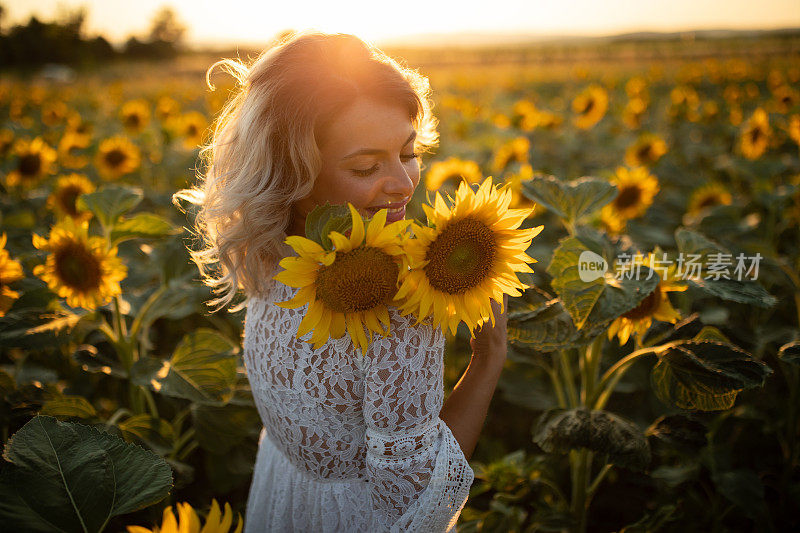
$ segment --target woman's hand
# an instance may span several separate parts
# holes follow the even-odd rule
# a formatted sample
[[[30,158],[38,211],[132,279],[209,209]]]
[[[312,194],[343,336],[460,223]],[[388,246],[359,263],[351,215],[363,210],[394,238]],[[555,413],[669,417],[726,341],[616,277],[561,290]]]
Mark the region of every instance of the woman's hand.
[[[503,312],[500,314],[500,305],[492,299],[491,305],[495,320],[494,328],[489,320],[483,326],[476,329],[474,338],[470,339],[470,344],[473,351],[473,361],[483,364],[485,363],[502,366],[505,361],[507,352],[507,321],[508,295],[503,295]]]

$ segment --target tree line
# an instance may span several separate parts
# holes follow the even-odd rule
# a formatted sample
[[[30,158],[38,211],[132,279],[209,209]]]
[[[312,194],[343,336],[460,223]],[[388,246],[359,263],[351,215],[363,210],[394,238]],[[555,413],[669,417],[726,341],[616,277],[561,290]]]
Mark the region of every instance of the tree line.
[[[88,12],[84,6],[70,11],[62,11],[54,20],[47,22],[32,15],[27,23],[6,27],[5,21],[6,9],[0,3],[0,68],[32,69],[47,63],[58,63],[76,66],[89,66],[116,58],[166,58],[175,56],[182,48],[185,28],[171,8],[163,7],[154,14],[149,31],[145,37],[130,36],[121,47],[116,48],[102,35],[89,37],[85,33],[84,26]]]

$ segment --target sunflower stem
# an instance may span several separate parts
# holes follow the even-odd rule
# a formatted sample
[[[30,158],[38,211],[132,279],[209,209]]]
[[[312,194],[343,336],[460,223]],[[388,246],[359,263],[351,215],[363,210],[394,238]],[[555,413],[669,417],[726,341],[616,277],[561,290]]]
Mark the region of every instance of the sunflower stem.
[[[117,334],[103,317],[100,317],[100,323],[98,328],[108,339],[111,343],[116,345],[119,339]]]
[[[168,288],[167,284],[163,284],[155,291],[154,291],[143,305],[137,314],[132,323],[130,331],[130,337],[139,344],[138,339],[139,334],[144,324],[143,322],[149,311],[167,290]]]
[[[602,409],[612,393],[618,382],[635,360],[645,355],[655,352],[658,347],[646,347],[633,352],[627,356],[621,359],[605,372],[594,392],[590,398],[587,404],[591,408],[597,410]]]
[[[140,385],[139,387],[140,395],[144,397],[150,411],[150,413],[153,418],[158,419],[159,415],[155,400],[153,396],[150,392],[148,388]]]
[[[587,472],[591,465],[591,459],[589,455],[589,450],[585,448],[577,450],[571,450],[570,455],[571,477],[572,484],[571,491],[571,510],[573,517],[577,523],[574,530],[577,533],[584,533],[586,530],[587,500],[588,478]]]
[[[612,464],[607,464],[603,466],[603,467],[590,485],[587,491],[587,498],[590,502],[591,500],[598,489],[600,485],[606,476],[613,466]]]
[[[119,408],[106,422],[106,428],[115,425],[120,418],[125,415],[132,415],[132,413],[129,409],[125,408]]]
[[[113,297],[115,321],[117,324],[117,330],[119,333],[120,337],[127,337],[127,328],[123,315],[122,317],[119,294]]]
[[[557,397],[558,404],[560,408],[567,408],[567,400],[566,400],[563,387],[559,378],[557,369],[554,368],[547,371],[549,375]]]
[[[569,407],[573,408],[579,406],[579,399],[575,384],[574,377],[568,355],[567,350],[559,350],[559,358],[566,388],[567,394],[569,401]]]
[[[594,387],[598,378],[600,361],[602,357],[603,336],[599,335],[586,349],[581,364],[582,375],[581,404],[586,407],[588,399],[594,394]]]

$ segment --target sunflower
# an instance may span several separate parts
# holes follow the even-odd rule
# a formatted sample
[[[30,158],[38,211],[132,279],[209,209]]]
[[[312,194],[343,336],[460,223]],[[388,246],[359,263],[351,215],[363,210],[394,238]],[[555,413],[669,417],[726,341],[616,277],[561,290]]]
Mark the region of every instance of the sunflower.
[[[514,173],[506,177],[504,181],[508,185],[512,192],[512,200],[508,207],[512,208],[532,208],[535,204],[522,193],[522,184],[527,181],[533,178],[534,174],[532,166],[526,163],[520,166],[519,172]]]
[[[766,150],[770,139],[771,131],[768,116],[764,109],[759,107],[755,110],[753,114],[743,126],[740,141],[740,147],[743,154],[746,158],[753,160],[758,159]]]
[[[687,290],[687,282],[676,276],[677,265],[671,262],[666,269],[657,266],[653,267],[661,278],[655,289],[634,308],[614,320],[607,331],[609,341],[617,335],[620,345],[626,344],[632,333],[640,338],[651,326],[653,319],[665,322],[676,323],[680,318],[680,313],[672,307],[667,292],[679,292]],[[631,265],[658,265],[658,258],[663,256],[661,252],[657,247],[655,252],[648,254],[647,258],[642,259],[642,256],[636,256]]]
[[[122,121],[123,125],[128,132],[132,134],[138,134],[146,127],[150,119],[150,108],[148,103],[142,99],[137,99],[126,102],[121,108],[119,116]]]
[[[696,91],[690,86],[683,85],[672,88],[670,95],[671,105],[669,109],[669,114],[673,119],[684,118],[690,121],[695,122],[700,119],[700,115],[698,111],[700,104],[700,100]]]
[[[7,241],[7,236],[4,232],[0,238],[0,317],[5,316],[6,312],[10,309],[14,301],[19,298],[19,293],[10,289],[9,284],[24,278],[23,270],[21,264],[10,257],[9,253],[5,248]]]
[[[629,129],[638,129],[641,125],[643,116],[647,109],[647,103],[643,98],[636,97],[629,100],[623,111],[623,121]]]
[[[180,111],[180,106],[176,100],[168,96],[163,96],[157,100],[155,113],[159,120],[163,122],[178,115]]]
[[[32,141],[21,139],[17,140],[12,151],[18,156],[16,167],[6,177],[6,184],[10,187],[18,185],[29,187],[34,185],[47,175],[51,173],[53,164],[56,160],[56,151],[52,148],[41,138],[37,137]]]
[[[41,119],[43,124],[52,127],[57,125],[65,119],[68,113],[68,106],[62,101],[47,102],[42,106],[41,113]]]
[[[630,167],[641,166],[650,166],[654,164],[667,152],[667,148],[666,144],[662,138],[656,135],[647,133],[642,135],[626,150],[625,161]]]
[[[92,135],[93,127],[92,123],[85,121],[78,112],[73,112],[69,117],[67,121],[67,127],[64,134],[70,134],[79,140],[83,148],[89,145]]]
[[[109,249],[107,240],[102,237],[88,237],[88,221],[76,222],[68,217],[63,219],[53,226],[48,240],[34,233],[32,240],[35,248],[50,252],[44,264],[35,266],[32,273],[40,278],[60,297],[66,298],[68,305],[91,310],[110,301],[112,297],[121,293],[119,282],[127,276],[127,270],[117,255],[117,247]]]
[[[608,107],[608,93],[604,88],[596,84],[592,84],[575,97],[572,103],[572,110],[577,115],[574,120],[575,125],[581,129],[590,129],[604,117]]]
[[[60,177],[57,181],[54,190],[48,198],[47,203],[48,208],[55,211],[59,217],[68,216],[79,221],[88,220],[93,215],[88,211],[78,211],[76,207],[76,200],[81,194],[93,192],[95,188],[94,184],[84,175],[74,173],[69,175]]]
[[[539,124],[539,112],[535,105],[530,100],[520,100],[515,103],[513,107],[512,124],[516,127],[528,132],[533,131]]]
[[[729,105],[740,103],[742,98],[742,94],[740,88],[736,85],[730,84],[726,86],[723,92],[723,97]]]
[[[779,85],[773,92],[774,102],[773,107],[776,112],[783,114],[787,113],[793,109],[800,101],[800,96],[797,91],[786,85]]]
[[[732,202],[732,194],[722,184],[716,183],[709,183],[695,190],[690,196],[688,210],[688,214],[695,215],[706,208],[718,205],[730,205]]]
[[[198,147],[201,142],[204,131],[207,125],[207,121],[205,116],[199,112],[195,111],[191,111],[180,116],[177,122],[177,132],[183,139],[183,147],[188,150],[192,150]]]
[[[530,142],[528,138],[524,137],[517,137],[500,147],[496,153],[491,167],[497,172],[502,172],[513,162],[525,163],[529,161]]]
[[[647,81],[643,78],[639,76],[633,76],[625,83],[625,89],[627,94],[630,99],[641,98],[647,98]]]
[[[60,161],[63,166],[74,169],[78,169],[84,167],[88,162],[88,157],[79,153],[79,151],[87,147],[90,141],[87,137],[75,134],[68,131],[62,137],[58,146],[58,152]]]
[[[481,181],[482,175],[480,168],[476,162],[469,160],[463,160],[455,157],[451,157],[444,161],[434,162],[426,175],[426,189],[433,191],[439,189],[444,183],[452,183],[456,186],[462,179],[470,183],[476,183]]]
[[[738,126],[742,123],[743,119],[743,114],[741,108],[736,106],[730,108],[729,117],[730,123],[734,126]]]
[[[537,262],[525,253],[531,241],[544,228],[517,229],[534,209],[508,209],[513,193],[507,185],[499,189],[492,184],[492,178],[488,177],[479,187],[477,193],[463,181],[456,192],[452,208],[436,193],[434,207],[423,205],[428,221],[428,228],[413,224],[415,238],[406,240],[405,247],[411,271],[404,272],[396,299],[402,301],[399,307],[404,315],[414,312],[418,323],[432,315],[434,326],[449,327],[451,333],[455,334],[458,323],[463,320],[471,330],[490,319],[494,325],[494,316],[491,310],[491,299],[502,303],[503,293],[518,297],[527,286],[519,281],[515,272],[532,273],[529,263]]]
[[[178,518],[176,519],[171,506],[167,506],[164,510],[161,527],[155,526],[152,530],[139,526],[127,526],[127,533],[229,533],[233,520],[233,513],[229,503],[225,503],[225,511],[222,513],[216,499],[212,499],[212,505],[205,523],[201,529],[200,520],[196,512],[188,502],[177,503]],[[242,514],[238,514],[237,525],[233,533],[241,533],[243,526]]]
[[[106,139],[100,143],[95,160],[95,164],[101,175],[108,179],[114,180],[119,178],[124,175],[134,171],[139,167],[141,160],[141,153],[138,147],[125,137],[121,136],[118,136]]]
[[[308,304],[308,309],[296,333],[297,339],[314,329],[310,341],[316,350],[331,338],[337,339],[348,333],[353,343],[365,354],[369,344],[364,331],[365,325],[372,340],[372,332],[389,335],[389,315],[387,305],[391,303],[397,291],[398,278],[404,252],[400,244],[400,235],[412,221],[402,220],[386,225],[387,209],[379,210],[366,227],[357,210],[348,203],[353,223],[349,238],[334,230],[329,236],[336,250],[328,251],[312,240],[298,236],[289,236],[285,241],[299,256],[283,258],[279,264],[285,269],[273,278],[291,287],[299,288],[294,297],[277,305],[287,308],[296,308]]]
[[[658,180],[643,167],[637,167],[630,169],[623,167],[618,167],[614,176],[610,181],[618,188],[618,193],[614,200],[601,209],[601,220],[611,233],[619,233],[624,229],[628,220],[642,216],[647,211],[659,189]]]
[[[4,159],[10,151],[14,143],[14,134],[12,130],[6,129],[2,129],[0,132],[0,160]]]
[[[794,114],[789,117],[787,127],[786,125],[786,130],[789,136],[796,144],[800,145],[800,114]]]

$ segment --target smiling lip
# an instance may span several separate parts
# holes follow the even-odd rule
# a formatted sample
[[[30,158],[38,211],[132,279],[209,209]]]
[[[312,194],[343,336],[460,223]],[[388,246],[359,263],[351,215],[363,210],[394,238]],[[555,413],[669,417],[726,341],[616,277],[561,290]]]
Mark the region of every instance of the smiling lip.
[[[373,217],[380,209],[388,209],[386,221],[387,224],[401,220],[405,217],[405,206],[411,198],[408,198],[403,201],[366,208],[366,211]]]

